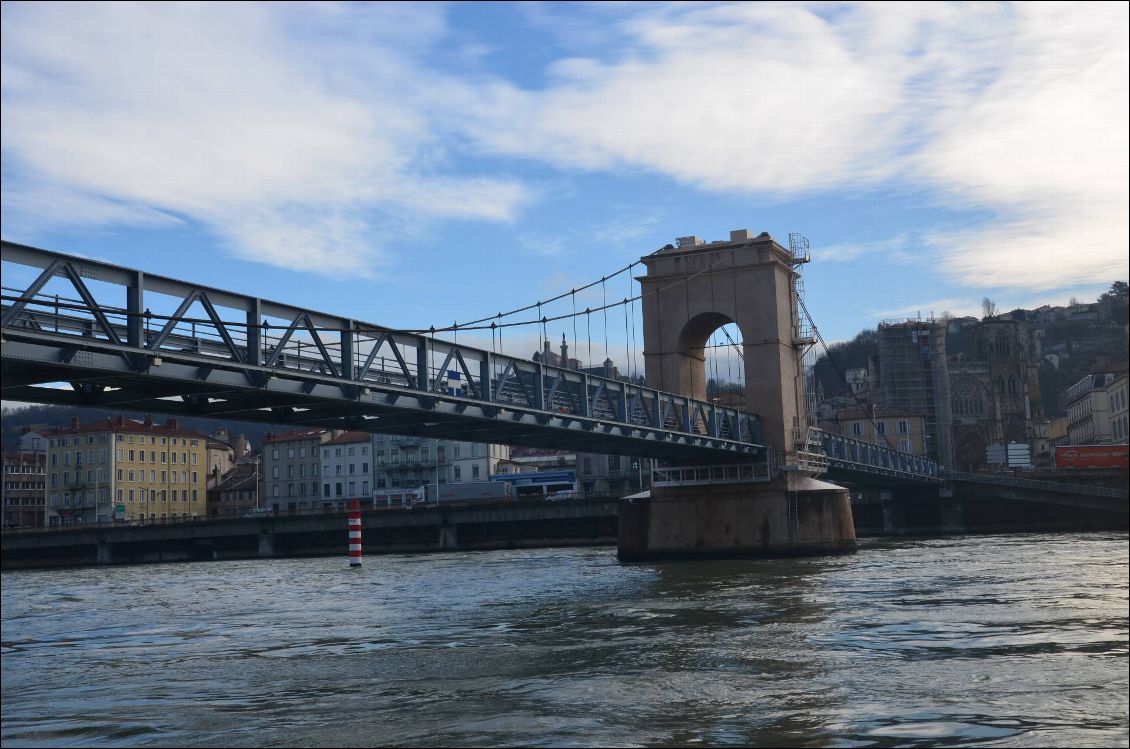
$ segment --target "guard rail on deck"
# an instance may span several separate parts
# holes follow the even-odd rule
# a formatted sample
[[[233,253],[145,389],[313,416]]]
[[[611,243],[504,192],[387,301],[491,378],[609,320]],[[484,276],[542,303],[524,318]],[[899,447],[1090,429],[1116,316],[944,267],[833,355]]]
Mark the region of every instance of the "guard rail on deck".
[[[930,483],[942,483],[942,470],[938,463],[923,457],[856,439],[817,430],[822,448],[826,454],[829,468],[846,470]]]
[[[83,258],[2,241],[3,278],[3,397],[16,400],[113,407],[118,402],[142,410],[458,439],[474,432],[475,441],[591,449],[607,453],[696,460],[757,459],[764,454],[757,415],[640,385],[438,339],[430,333],[402,331]],[[52,382],[74,383],[71,389],[39,387]]]
[[[674,467],[670,466],[652,468],[652,485],[658,487],[717,484],[750,483],[757,483],[770,481],[776,473],[771,460],[760,463],[693,466]]]

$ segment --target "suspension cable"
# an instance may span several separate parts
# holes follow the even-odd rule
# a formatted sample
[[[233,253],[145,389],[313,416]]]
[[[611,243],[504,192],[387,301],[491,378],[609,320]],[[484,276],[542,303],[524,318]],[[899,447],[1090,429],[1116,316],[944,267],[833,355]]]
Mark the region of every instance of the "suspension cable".
[[[610,360],[608,339],[608,330],[607,311],[608,307],[607,300],[607,292],[605,280],[603,277],[601,281],[602,289],[602,300],[604,307],[603,319],[604,331],[605,362]]]
[[[821,345],[828,359],[845,383],[849,385],[849,391],[861,411],[872,424],[876,433],[881,435],[888,448],[898,451],[885,432],[880,432],[878,424],[867,408],[847,382],[846,374],[834,357],[829,347],[820,333],[812,317],[802,299],[798,295],[798,301],[800,306],[811,325],[814,336]]]

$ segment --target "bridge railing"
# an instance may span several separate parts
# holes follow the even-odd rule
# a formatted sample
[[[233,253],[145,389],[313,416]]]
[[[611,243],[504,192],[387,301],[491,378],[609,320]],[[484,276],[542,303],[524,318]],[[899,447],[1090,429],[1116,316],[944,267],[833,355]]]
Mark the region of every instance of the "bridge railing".
[[[1130,495],[1127,490],[1114,488],[1061,482],[1022,478],[992,474],[983,474],[963,472],[947,471],[944,476],[950,481],[978,483],[982,484],[1023,488],[1049,492],[1066,493],[1127,499]]]
[[[617,424],[623,433],[682,434],[708,438],[713,447],[747,452],[761,449],[760,421],[755,415],[609,377],[564,368],[438,338],[434,334],[398,330],[100,262],[3,241],[2,259],[6,265],[1,324],[7,339],[66,341],[73,349],[118,355],[136,375],[148,373],[167,359],[199,366],[202,382],[214,368],[244,373],[248,387],[261,388],[274,376],[286,376],[306,382],[335,384],[352,399],[377,390],[394,406],[401,397],[427,409],[442,401],[457,409],[476,403],[489,415],[503,407],[591,429]],[[26,286],[12,285],[9,279],[23,274],[30,279]],[[7,273],[11,266],[22,266],[23,273]]]
[[[858,439],[817,430],[830,468],[853,470],[941,483],[943,479],[943,471],[938,463],[921,456],[878,445]]]
[[[767,456],[766,460],[753,463],[693,466],[672,466],[656,467],[652,469],[652,485],[656,487],[719,484],[748,483],[760,483],[772,480],[776,474],[776,470],[771,459]]]

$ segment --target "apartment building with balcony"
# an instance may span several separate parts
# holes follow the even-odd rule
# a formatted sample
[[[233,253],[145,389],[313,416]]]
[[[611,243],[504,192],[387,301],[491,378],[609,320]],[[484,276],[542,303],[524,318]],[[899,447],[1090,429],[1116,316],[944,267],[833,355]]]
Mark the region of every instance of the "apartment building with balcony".
[[[373,438],[373,488],[377,492],[398,489],[413,489],[432,484],[457,483],[488,480],[500,463],[509,459],[510,451],[507,446],[406,436],[375,434]]]

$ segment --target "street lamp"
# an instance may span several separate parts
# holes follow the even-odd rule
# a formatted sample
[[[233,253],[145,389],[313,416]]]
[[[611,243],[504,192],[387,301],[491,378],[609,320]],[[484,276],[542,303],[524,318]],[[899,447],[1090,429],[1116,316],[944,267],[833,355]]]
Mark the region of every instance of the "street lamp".
[[[258,489],[259,481],[259,462],[262,455],[254,455],[254,482],[255,504],[256,511],[260,507],[259,503],[260,501]]]
[[[440,492],[439,477],[440,473],[439,446],[439,442],[438,438],[434,438],[435,461],[435,475],[436,497],[436,506],[439,507]]]

